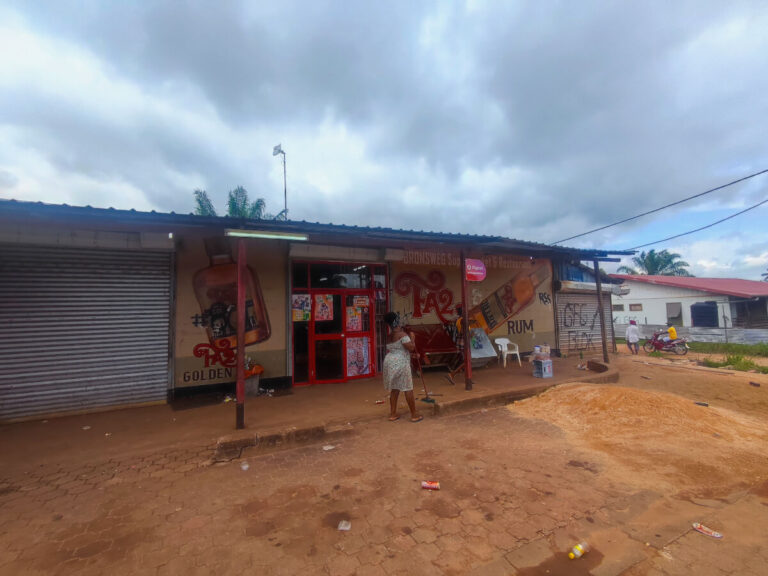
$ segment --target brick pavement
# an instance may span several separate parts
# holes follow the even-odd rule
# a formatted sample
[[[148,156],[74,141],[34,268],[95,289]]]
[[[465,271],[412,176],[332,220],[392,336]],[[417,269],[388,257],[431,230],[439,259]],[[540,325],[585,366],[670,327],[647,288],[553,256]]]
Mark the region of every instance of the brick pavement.
[[[397,574],[561,574],[726,574],[763,575],[768,555],[756,526],[768,519],[768,489],[736,492],[729,498],[696,503],[658,492],[636,492],[611,481],[609,463],[598,454],[569,445],[559,428],[543,421],[523,419],[502,408],[414,423],[406,421],[369,423],[355,435],[336,440],[333,450],[324,450],[322,443],[273,452],[245,451],[240,459],[211,466],[212,446],[100,460],[71,467],[59,462],[5,477],[0,472],[0,574],[266,574],[388,575]],[[692,520],[703,520],[726,531],[726,539],[717,542],[690,530]],[[582,560],[570,563],[563,557],[569,546],[586,537],[595,548]],[[423,491],[418,484],[425,479],[441,481],[440,492]],[[336,526],[343,519],[351,521],[351,531],[339,532]]]

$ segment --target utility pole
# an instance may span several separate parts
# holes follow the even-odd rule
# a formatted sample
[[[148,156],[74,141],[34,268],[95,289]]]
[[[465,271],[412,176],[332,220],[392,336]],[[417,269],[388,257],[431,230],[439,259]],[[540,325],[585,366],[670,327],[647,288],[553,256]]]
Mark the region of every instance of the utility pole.
[[[282,149],[281,144],[279,144],[273,148],[273,156],[282,155],[282,159],[284,171],[284,210],[283,212],[286,221],[288,219],[287,196],[287,180],[286,157],[286,152]]]

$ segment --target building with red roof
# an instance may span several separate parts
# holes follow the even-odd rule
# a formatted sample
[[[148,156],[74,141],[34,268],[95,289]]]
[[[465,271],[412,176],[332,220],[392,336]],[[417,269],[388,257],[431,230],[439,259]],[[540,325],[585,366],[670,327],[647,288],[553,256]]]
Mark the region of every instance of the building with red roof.
[[[672,324],[678,326],[696,328],[768,328],[768,282],[763,282],[732,278],[711,278],[668,276],[611,274],[611,277],[622,281],[622,285],[629,289],[628,294],[614,297],[613,304],[614,324],[628,324],[631,319],[641,324],[663,325]]]

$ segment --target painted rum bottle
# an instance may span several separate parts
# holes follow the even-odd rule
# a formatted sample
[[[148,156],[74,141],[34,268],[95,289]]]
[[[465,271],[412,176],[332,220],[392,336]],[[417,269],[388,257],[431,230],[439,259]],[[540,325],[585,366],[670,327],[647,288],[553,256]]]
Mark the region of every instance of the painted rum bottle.
[[[198,271],[193,277],[193,287],[204,319],[209,342],[217,348],[235,348],[237,344],[237,265],[232,258],[231,251],[228,239],[221,237],[205,238],[205,247],[210,260],[210,266]],[[271,333],[269,320],[257,276],[250,267],[246,267],[245,281],[246,285],[245,342],[246,346],[267,340]]]
[[[550,276],[549,263],[543,261],[530,270],[521,271],[486,298],[477,306],[469,311],[470,323],[484,329],[486,333],[490,333],[497,327],[511,317],[517,314],[531,303],[534,299],[537,287]]]

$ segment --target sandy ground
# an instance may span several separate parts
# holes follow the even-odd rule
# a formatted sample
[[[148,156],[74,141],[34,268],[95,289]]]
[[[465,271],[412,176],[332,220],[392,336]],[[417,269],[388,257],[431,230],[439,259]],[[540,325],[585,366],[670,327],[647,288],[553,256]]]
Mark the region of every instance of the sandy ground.
[[[622,373],[621,385],[598,385],[578,384],[556,387],[539,396],[515,404],[512,409],[516,414],[543,419],[560,427],[572,443],[586,446],[601,453],[616,481],[642,489],[686,490],[702,498],[727,497],[730,493],[762,481],[767,470],[766,451],[768,444],[768,395],[765,388],[750,385],[749,380],[755,381],[756,375],[709,373],[678,360],[670,361],[659,360],[652,364],[641,357],[622,356],[618,363]]]
[[[357,433],[326,446],[321,443],[275,452],[244,452],[241,458],[211,466],[206,450],[133,451],[84,462],[24,467],[14,474],[0,469],[0,574],[152,574],[325,574],[329,576],[414,574],[651,576],[683,574],[765,576],[768,556],[763,527],[768,520],[768,376],[702,369],[687,360],[620,356],[613,361],[622,373],[619,384],[567,384],[507,407],[427,419],[420,423],[371,421],[361,424]],[[579,540],[587,540],[593,549],[580,561],[568,561],[566,551]],[[690,529],[697,520],[725,534],[719,541]],[[421,480],[439,480],[440,492],[422,490]],[[338,531],[342,519],[351,522],[351,531]]]

